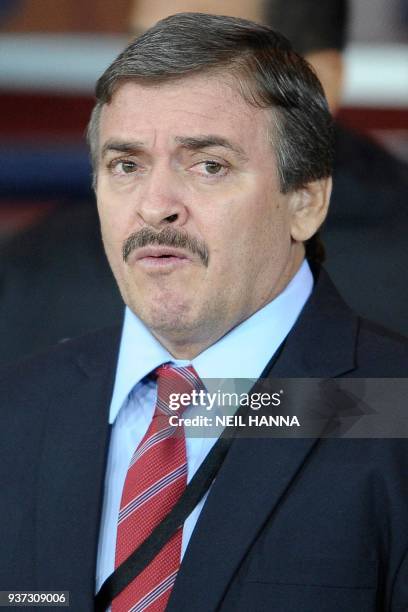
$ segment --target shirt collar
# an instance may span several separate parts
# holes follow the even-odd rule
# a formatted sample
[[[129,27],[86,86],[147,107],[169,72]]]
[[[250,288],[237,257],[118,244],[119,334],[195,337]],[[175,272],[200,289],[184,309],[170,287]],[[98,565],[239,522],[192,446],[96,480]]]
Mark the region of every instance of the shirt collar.
[[[113,423],[122,405],[133,388],[149,373],[163,363],[170,361],[178,365],[186,365],[191,362],[201,379],[220,378],[258,378],[273,355],[292,328],[313,288],[313,277],[306,259],[296,274],[284,290],[273,300],[246,320],[234,328],[213,345],[208,348],[190,362],[174,359],[136,315],[126,308],[115,381],[108,422]]]

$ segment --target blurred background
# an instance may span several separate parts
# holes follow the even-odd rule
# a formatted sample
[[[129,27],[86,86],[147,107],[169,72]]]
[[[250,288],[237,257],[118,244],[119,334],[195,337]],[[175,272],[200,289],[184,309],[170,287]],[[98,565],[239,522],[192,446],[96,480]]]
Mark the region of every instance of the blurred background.
[[[89,197],[89,168],[84,160],[87,156],[83,135],[93,103],[93,90],[96,79],[129,39],[133,21],[137,19],[137,1],[129,0],[73,2],[69,0],[0,0],[0,139],[0,234],[2,239],[23,228],[62,203],[60,198],[71,199],[78,205],[81,199]],[[339,120],[361,132],[368,133],[403,158],[408,159],[408,0],[351,0],[349,23],[349,41],[345,54],[345,80]],[[143,18],[134,28],[143,27]],[[156,0],[150,0],[153,13]],[[171,0],[165,3],[171,13]]]
[[[8,335],[0,360],[13,359],[58,340],[120,319],[122,306],[101,254],[84,133],[93,103],[93,89],[97,78],[127,42],[132,34],[137,34],[164,15],[183,10],[237,14],[260,21],[268,20],[263,2],[239,0],[129,0],[73,2],[69,0],[0,0],[0,244],[2,248],[0,267],[0,332]],[[343,59],[342,86],[334,111],[339,125],[380,145],[382,151],[390,154],[368,168],[355,165],[363,181],[378,174],[378,169],[392,160],[394,170],[383,180],[393,184],[406,180],[408,157],[408,0],[350,0],[347,14],[345,47],[341,49]],[[379,293],[394,287],[393,282],[408,285],[406,238],[402,235],[408,204],[400,192],[386,214],[380,210],[375,221],[378,233],[371,238],[373,245],[383,244],[383,232],[390,234],[389,241],[400,245],[389,261],[399,258],[398,268],[382,268],[383,251],[374,255],[374,247],[365,257],[379,257],[373,272],[363,260],[355,266],[356,252],[338,247],[346,244],[343,234],[328,240],[328,252],[339,258],[333,266],[333,275],[351,303],[366,315],[408,334],[406,293],[395,287],[394,310],[389,311],[390,297],[377,307],[372,305]],[[359,266],[363,275],[375,275],[379,267],[385,279],[369,288],[362,287],[358,274]],[[364,242],[364,224],[374,224],[359,211],[353,227],[361,226],[361,232],[355,240],[355,250]],[[107,311],[98,319],[95,315],[95,302],[99,292]],[[381,185],[371,187],[367,200],[383,189],[385,201],[394,197]],[[63,277],[66,284],[51,298],[46,292]],[[57,313],[59,308],[75,314],[73,323],[61,323],[66,315]],[[94,234],[81,234],[81,228],[89,224],[89,216],[93,216]],[[81,285],[77,283],[76,272],[87,264],[88,270]],[[338,218],[333,224],[333,237],[344,220],[337,207]],[[79,252],[87,240],[94,250],[84,255]],[[356,287],[348,289],[349,275],[357,274]],[[105,287],[111,297],[105,298],[100,287]],[[21,313],[21,301],[26,304],[26,311]],[[314,10],[322,3],[314,0]],[[350,187],[350,199],[356,193]],[[32,258],[30,270],[25,264]]]

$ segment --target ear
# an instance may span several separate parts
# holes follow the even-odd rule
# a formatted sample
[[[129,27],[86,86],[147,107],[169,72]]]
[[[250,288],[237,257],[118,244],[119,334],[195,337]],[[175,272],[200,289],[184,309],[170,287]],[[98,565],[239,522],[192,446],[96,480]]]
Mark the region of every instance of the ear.
[[[304,242],[316,233],[326,217],[328,209],[332,186],[332,182],[331,177],[308,183],[305,187],[293,192],[290,204],[291,212],[290,226],[292,239],[297,242]]]

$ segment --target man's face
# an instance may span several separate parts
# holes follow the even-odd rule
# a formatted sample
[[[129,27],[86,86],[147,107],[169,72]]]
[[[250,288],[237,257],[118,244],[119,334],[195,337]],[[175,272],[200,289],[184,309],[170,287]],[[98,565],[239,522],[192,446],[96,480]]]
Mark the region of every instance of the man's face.
[[[97,186],[97,198],[105,249],[125,302],[176,358],[195,356],[280,293],[295,272],[303,256],[302,246],[291,240],[291,195],[281,195],[274,151],[268,139],[270,124],[267,111],[250,106],[226,79],[201,75],[166,84],[148,86],[127,82],[118,89],[109,105],[104,105],[100,125],[100,157]],[[150,243],[158,234],[164,244]]]

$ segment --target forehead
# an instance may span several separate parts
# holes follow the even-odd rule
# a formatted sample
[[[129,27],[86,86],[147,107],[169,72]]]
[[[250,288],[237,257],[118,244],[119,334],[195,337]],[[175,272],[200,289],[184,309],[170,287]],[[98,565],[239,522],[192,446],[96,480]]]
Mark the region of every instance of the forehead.
[[[212,76],[196,76],[176,81],[161,84],[147,85],[129,81],[119,86],[110,103],[105,105],[102,110],[100,126],[100,144],[112,137],[124,139],[150,137],[153,131],[157,137],[170,139],[182,136],[193,136],[198,134],[209,133],[240,142],[248,151],[260,145],[268,147],[269,112],[247,103],[232,80],[227,77]]]

